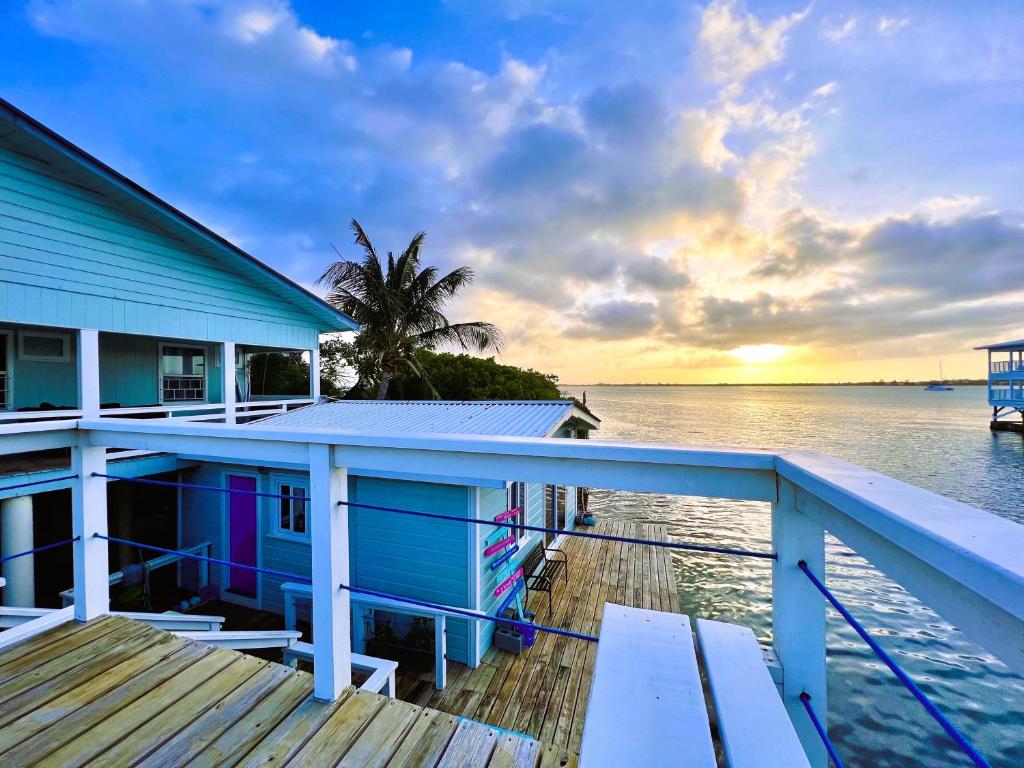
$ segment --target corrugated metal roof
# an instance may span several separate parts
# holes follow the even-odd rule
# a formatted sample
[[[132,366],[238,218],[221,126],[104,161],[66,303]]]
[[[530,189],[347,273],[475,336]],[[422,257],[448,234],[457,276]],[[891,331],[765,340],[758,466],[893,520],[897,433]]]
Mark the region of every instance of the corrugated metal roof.
[[[546,437],[575,415],[597,429],[599,421],[583,412],[570,401],[340,401],[314,405],[256,422],[260,426],[329,429],[374,432],[404,432],[467,434],[499,436]]]

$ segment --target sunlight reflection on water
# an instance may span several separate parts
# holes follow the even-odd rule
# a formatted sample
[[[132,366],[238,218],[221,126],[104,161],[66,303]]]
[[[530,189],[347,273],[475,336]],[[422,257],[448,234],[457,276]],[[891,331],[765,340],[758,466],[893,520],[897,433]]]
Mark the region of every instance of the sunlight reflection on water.
[[[588,404],[602,420],[602,429],[592,437],[708,445],[819,450],[1024,523],[1020,480],[1024,466],[1024,441],[1019,434],[989,432],[984,387],[961,387],[952,392],[928,393],[917,387],[586,387]],[[828,585],[993,764],[1002,768],[1024,765],[1024,681],[840,543],[830,538],[827,544]],[[837,613],[828,612],[830,732],[849,768],[970,765],[962,754]],[[591,509],[604,519],[662,522],[677,540],[750,549],[770,549],[770,513],[766,503],[600,491],[591,494]],[[749,625],[762,639],[770,638],[770,564],[760,560],[691,553],[673,553],[684,612]],[[581,397],[582,388],[564,387],[567,393]]]

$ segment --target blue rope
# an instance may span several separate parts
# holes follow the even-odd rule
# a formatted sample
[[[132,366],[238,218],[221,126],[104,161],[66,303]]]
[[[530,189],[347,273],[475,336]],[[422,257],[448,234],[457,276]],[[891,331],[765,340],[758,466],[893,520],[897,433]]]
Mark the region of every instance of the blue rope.
[[[25,556],[49,550],[78,541],[80,537],[76,536],[73,538],[59,541],[44,545],[25,551],[2,557],[0,557],[0,563],[2,563]]]
[[[716,554],[722,554],[776,560],[778,555],[768,552],[760,552],[704,545],[657,541],[611,535],[516,524],[508,522],[499,524],[491,520],[484,520],[358,503],[345,501],[338,504],[358,508],[475,524],[594,539]],[[94,473],[93,476],[117,480],[169,487],[178,487],[210,491],[227,494],[240,494],[270,498],[295,500],[309,502],[311,497],[277,494],[257,491],[239,490],[215,486]]]
[[[216,486],[132,477],[95,473],[91,476],[157,486],[189,488],[199,490],[212,491],[227,494],[238,494],[279,499],[295,500],[309,502],[310,496],[303,496],[289,495],[220,487]]]
[[[844,764],[828,735],[826,730],[814,711],[810,703],[811,696],[805,692],[801,692],[799,698],[810,718],[814,727],[821,739],[831,760],[837,768],[845,768]]]
[[[902,669],[826,587],[810,569],[805,561],[800,560],[798,566],[822,594],[896,676],[978,768],[991,768],[990,763],[982,756],[956,727],[936,706]]]
[[[79,476],[76,474],[68,476],[22,483],[0,488],[0,492],[41,485],[75,479]]]
[[[683,550],[719,554],[724,554],[776,560],[778,554],[767,552],[760,552],[696,544],[658,541],[571,530],[564,530],[505,522],[499,524],[494,521],[401,509],[346,501],[341,501],[337,504],[357,508],[396,513],[432,519],[437,519],[522,530],[548,533],[568,536]]]
[[[353,593],[388,599],[398,602],[464,616],[476,620],[483,620],[541,631],[576,639],[597,642],[597,637],[562,629],[491,616],[458,608],[352,586],[340,583],[340,588]],[[179,555],[183,558],[213,563],[278,577],[286,580],[312,584],[309,577],[268,568],[240,564],[225,560],[141,543],[135,541],[94,533],[94,537],[108,541],[137,547],[165,554]]]

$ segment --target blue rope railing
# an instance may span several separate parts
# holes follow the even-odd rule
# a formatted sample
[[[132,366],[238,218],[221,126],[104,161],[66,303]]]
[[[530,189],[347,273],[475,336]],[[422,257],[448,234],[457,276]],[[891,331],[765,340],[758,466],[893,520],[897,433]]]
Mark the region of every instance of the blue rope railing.
[[[659,541],[572,530],[566,530],[505,522],[500,526],[514,529],[575,537],[651,546],[678,550],[776,560],[776,553],[754,551],[708,545]],[[177,487],[216,492],[224,494],[239,494],[260,497],[310,502],[310,497],[249,490],[239,490],[209,485],[94,473],[93,476],[123,481],[169,487]],[[453,521],[477,525],[496,526],[495,521],[426,512],[346,501],[341,501],[338,505],[345,505],[351,508],[387,512],[433,519]]]
[[[567,530],[507,522],[497,523],[493,520],[487,520],[401,509],[353,502],[341,501],[338,505],[346,505],[353,508],[388,512],[432,519],[448,520],[478,525],[495,526],[521,530],[624,543],[644,545],[663,548],[776,560],[777,554],[769,552],[762,552],[688,543],[659,541],[573,530]]]
[[[54,483],[70,480],[78,478],[77,474],[55,478],[39,480],[11,485],[0,488],[0,492]]]
[[[930,699],[839,601],[834,595],[810,569],[806,561],[800,560],[798,566],[810,580],[818,590],[868,645],[878,658],[884,662],[900,681],[921,704],[925,709],[978,768],[991,768],[990,764],[975,748],[957,728],[937,707]]]
[[[591,642],[598,642],[598,637],[563,629],[498,617],[464,609],[344,584],[339,584],[339,588],[353,593],[387,599],[402,603],[463,616],[471,619],[524,628]],[[269,568],[242,564],[222,559],[180,551],[98,533],[93,533],[94,537],[110,542],[127,545],[165,554],[177,555],[185,559],[207,562],[273,576],[306,584],[313,584],[310,577]]]
[[[829,736],[823,724],[818,717],[810,703],[811,699],[810,695],[805,692],[801,692],[799,698],[805,709],[814,727],[822,741],[828,754],[836,768],[845,768],[844,764]]]
[[[28,550],[0,557],[0,563],[2,563],[26,556],[49,550],[78,541],[81,537],[75,536],[75,537],[47,544]]]

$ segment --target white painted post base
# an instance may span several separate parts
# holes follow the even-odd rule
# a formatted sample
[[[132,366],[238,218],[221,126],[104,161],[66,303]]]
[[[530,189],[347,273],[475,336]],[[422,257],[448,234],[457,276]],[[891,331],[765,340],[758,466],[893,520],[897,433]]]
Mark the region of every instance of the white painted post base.
[[[783,676],[782,692],[784,703],[811,765],[815,768],[826,768],[828,759],[826,750],[799,698],[802,691],[811,695],[811,705],[822,722],[827,723],[827,684],[824,599],[797,565],[803,559],[814,574],[824,581],[824,529],[796,509],[794,484],[779,477],[778,482],[778,502],[772,505],[772,532],[773,548],[779,558],[773,563],[772,580],[773,645],[782,666]]]
[[[33,525],[33,502],[31,494],[7,499],[0,501],[0,555],[6,556],[30,550],[34,548]],[[14,607],[35,607],[34,566],[34,555],[26,555],[3,564],[3,575],[7,582],[3,589],[3,605]]]
[[[73,534],[79,538],[73,543],[74,565],[74,598],[75,620],[87,621],[109,612],[109,574],[108,541],[96,538],[94,534],[108,535],[108,527],[106,478],[94,477],[93,473],[106,474],[106,447],[76,446],[72,448],[72,473],[78,476],[72,484],[72,512]]]
[[[314,698],[333,701],[352,683],[351,622],[350,595],[339,586],[350,582],[349,563],[348,507],[339,503],[348,499],[348,479],[346,469],[335,467],[332,446],[311,444],[309,448],[310,474],[310,507],[308,516],[310,520],[312,558],[312,616],[313,620]]]
[[[222,399],[225,411],[225,424],[235,424],[237,420],[236,385],[236,346],[234,342],[223,342],[221,359],[222,369]]]

